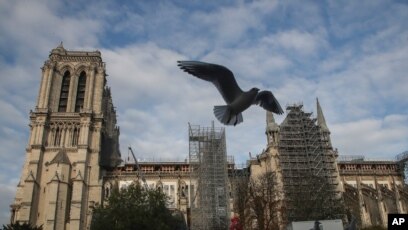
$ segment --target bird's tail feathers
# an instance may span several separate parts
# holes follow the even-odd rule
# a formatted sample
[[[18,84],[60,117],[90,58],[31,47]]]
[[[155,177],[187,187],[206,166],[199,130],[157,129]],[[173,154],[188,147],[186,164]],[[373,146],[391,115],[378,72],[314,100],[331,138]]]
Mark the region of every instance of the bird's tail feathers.
[[[222,124],[227,125],[234,125],[234,126],[242,122],[243,122],[242,112],[236,115],[232,114],[230,109],[229,106],[225,105],[222,106],[214,106],[214,114],[216,117]]]
[[[234,117],[237,119],[237,120],[235,124],[235,125],[243,122],[243,118],[242,113],[239,113],[239,114]]]
[[[230,112],[230,109],[226,105],[224,106],[214,106],[214,109],[213,109],[215,117],[222,123],[225,124],[227,123]]]

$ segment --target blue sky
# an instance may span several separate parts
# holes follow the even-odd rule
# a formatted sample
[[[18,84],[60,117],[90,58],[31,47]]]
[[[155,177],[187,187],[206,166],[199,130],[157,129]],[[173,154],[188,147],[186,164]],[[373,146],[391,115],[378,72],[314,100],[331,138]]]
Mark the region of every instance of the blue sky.
[[[343,155],[360,154],[370,158],[391,158],[408,149],[408,17],[408,1],[338,1],[99,1],[14,1],[0,0],[0,106],[2,113],[0,122],[0,224],[8,223],[9,205],[12,201],[22,168],[29,134],[28,119],[29,110],[34,108],[39,88],[42,66],[50,51],[62,41],[67,50],[100,50],[107,67],[108,85],[112,88],[113,100],[118,112],[118,124],[121,128],[120,142],[123,156],[127,156],[126,146],[131,145],[139,158],[172,159],[182,160],[188,156],[188,123],[209,126],[214,118],[212,107],[224,103],[216,89],[208,83],[189,76],[177,68],[176,60],[198,60],[222,64],[233,71],[241,88],[248,89],[254,86],[272,91],[283,106],[295,103],[303,103],[305,111],[316,113],[315,101],[318,97],[331,132],[333,146]],[[238,126],[226,128],[228,154],[235,157],[236,162],[244,163],[250,152],[258,155],[266,145],[265,128],[265,111],[259,107],[253,106],[244,113],[244,122]],[[274,116],[279,123],[285,116]]]

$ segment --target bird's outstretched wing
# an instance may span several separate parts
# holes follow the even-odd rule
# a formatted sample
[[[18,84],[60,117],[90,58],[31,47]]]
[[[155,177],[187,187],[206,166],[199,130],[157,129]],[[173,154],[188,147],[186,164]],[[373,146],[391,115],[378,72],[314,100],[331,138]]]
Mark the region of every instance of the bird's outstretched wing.
[[[220,93],[223,97],[227,104],[230,104],[236,97],[242,93],[241,89],[238,85],[232,72],[227,68],[223,66],[214,64],[196,61],[178,61],[178,66],[186,72],[203,80],[209,81],[213,83],[217,88]]]
[[[273,92],[267,91],[262,91],[258,93],[255,99],[254,104],[260,105],[262,107],[266,110],[278,114],[283,114],[284,112],[281,107],[279,103],[272,93]]]

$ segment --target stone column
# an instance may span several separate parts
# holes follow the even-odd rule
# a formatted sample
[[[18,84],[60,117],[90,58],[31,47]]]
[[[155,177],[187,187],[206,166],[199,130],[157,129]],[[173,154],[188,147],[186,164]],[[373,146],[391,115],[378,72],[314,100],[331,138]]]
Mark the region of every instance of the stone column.
[[[98,71],[95,77],[94,87],[93,92],[93,100],[92,98],[93,103],[90,105],[94,112],[99,113],[101,112],[102,101],[102,97],[104,88],[104,83],[105,79],[104,72],[104,68],[102,67],[98,67],[97,69]]]
[[[375,180],[375,185],[377,193],[378,198],[377,201],[377,205],[379,209],[381,220],[382,225],[385,227],[387,226],[387,221],[388,221],[387,217],[387,213],[384,208],[384,202],[382,194],[380,185],[378,183],[376,175],[374,178]]]
[[[87,168],[89,155],[87,145],[78,145],[78,156],[74,164],[75,169],[76,173],[75,177],[72,179],[72,194],[71,203],[70,226],[71,229],[81,229],[79,230],[85,229],[86,213],[87,200],[88,198],[87,193],[88,189],[89,181],[86,180],[88,172]],[[85,129],[85,125],[80,130]]]
[[[37,131],[36,138],[36,139],[34,143],[34,144],[41,145],[43,144],[44,136],[43,138],[44,134],[45,121],[40,120],[36,122],[36,128],[37,126],[36,131]]]
[[[96,67],[92,66],[90,67],[89,68],[89,78],[87,79],[86,90],[86,96],[84,100],[85,107],[87,111],[91,110],[92,108],[92,104],[94,88],[95,69],[95,68]]]
[[[390,177],[392,178],[393,188],[395,192],[395,200],[397,208],[398,213],[404,213],[403,207],[401,201],[401,199],[398,187],[396,184],[394,176]]]
[[[79,144],[77,145],[89,145],[89,135],[90,123],[88,122],[81,124],[80,133],[80,137],[78,141]]]
[[[78,76],[75,75],[74,76],[72,72],[69,85],[69,91],[67,101],[67,105],[66,112],[74,112],[75,108],[75,104],[76,94],[75,90],[77,86],[77,82]]]
[[[39,94],[37,102],[37,107],[39,108],[43,108],[43,107],[45,96],[46,87],[48,79],[49,73],[50,68],[49,67],[48,63],[45,63],[43,67],[42,68],[42,77]]]
[[[34,199],[35,199],[35,193],[37,192],[38,184],[36,180],[32,171],[30,171],[29,176],[25,179],[24,190],[24,195],[22,198],[21,204],[21,208],[19,211],[18,221],[25,223],[36,224],[36,215],[33,214],[36,210]]]
[[[47,78],[46,83],[45,93],[43,98],[44,98],[43,104],[42,104],[41,108],[48,108],[48,105],[50,98],[49,99],[50,91],[53,79],[54,69],[55,65],[54,64],[50,64],[49,69],[50,67],[49,73]]]
[[[56,229],[56,223],[59,201],[58,203],[59,197],[58,198],[59,192],[59,185],[60,183],[59,178],[57,172],[50,182],[48,182],[47,187],[46,206],[45,213],[46,211],[45,229]]]
[[[36,133],[36,127],[34,123],[35,122],[31,122],[29,125],[30,129],[29,146],[30,148],[32,144],[33,146],[36,136],[35,131]]]
[[[367,227],[371,225],[370,217],[368,213],[365,210],[365,206],[368,205],[364,203],[364,200],[362,192],[361,183],[361,178],[359,177],[355,178],[357,179],[357,186],[358,194],[359,204],[361,216],[360,216],[362,228]]]
[[[83,220],[84,206],[82,198],[84,197],[85,188],[85,184],[83,178],[81,174],[81,171],[78,171],[78,173],[76,177],[72,180],[72,195],[70,213],[70,228],[73,229],[83,229]]]

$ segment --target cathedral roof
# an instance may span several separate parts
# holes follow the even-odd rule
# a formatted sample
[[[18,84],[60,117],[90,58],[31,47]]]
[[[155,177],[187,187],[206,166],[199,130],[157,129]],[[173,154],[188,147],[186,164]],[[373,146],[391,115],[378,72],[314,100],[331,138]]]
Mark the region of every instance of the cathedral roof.
[[[71,164],[67,155],[65,149],[61,149],[50,163],[50,164],[54,164],[55,163],[59,164],[61,163],[70,165]]]
[[[49,56],[51,60],[56,61],[65,61],[70,62],[74,61],[83,62],[102,62],[101,53],[101,52],[97,50],[95,51],[74,51],[66,50],[61,42],[56,48],[52,49]]]

